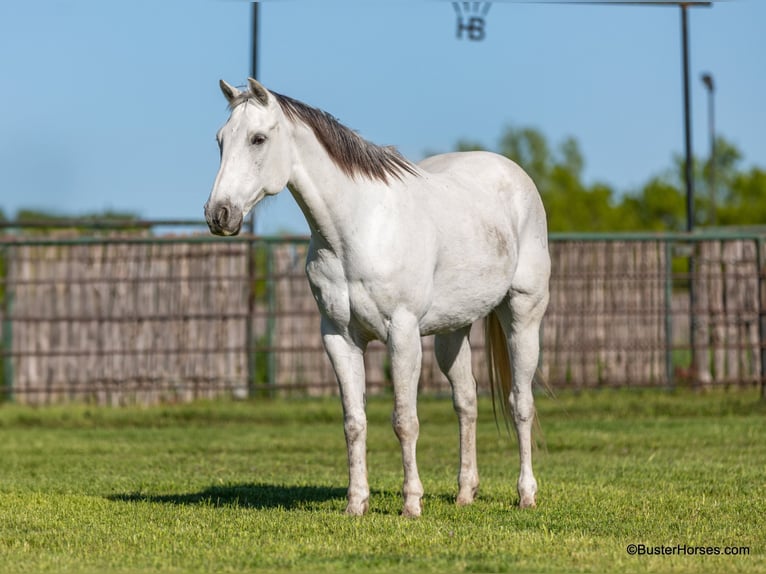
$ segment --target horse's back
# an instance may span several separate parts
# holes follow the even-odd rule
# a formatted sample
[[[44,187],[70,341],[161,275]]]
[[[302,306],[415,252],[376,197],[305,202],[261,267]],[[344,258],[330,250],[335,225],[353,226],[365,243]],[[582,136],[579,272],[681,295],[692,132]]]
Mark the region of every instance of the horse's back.
[[[431,178],[430,184],[438,201],[445,202],[462,213],[472,213],[476,219],[472,224],[478,224],[483,217],[509,222],[516,242],[525,242],[530,235],[547,249],[547,225],[545,212],[540,195],[535,184],[526,172],[517,164],[504,156],[492,152],[475,151],[471,152],[455,152],[431,156],[418,164]]]
[[[509,177],[515,186],[530,188],[536,191],[535,185],[523,169],[517,164],[508,158],[497,153],[486,151],[470,151],[466,152],[453,152],[435,155],[424,159],[417,165],[427,173],[461,179],[466,178],[473,181],[482,180],[489,182],[500,180],[505,177]]]

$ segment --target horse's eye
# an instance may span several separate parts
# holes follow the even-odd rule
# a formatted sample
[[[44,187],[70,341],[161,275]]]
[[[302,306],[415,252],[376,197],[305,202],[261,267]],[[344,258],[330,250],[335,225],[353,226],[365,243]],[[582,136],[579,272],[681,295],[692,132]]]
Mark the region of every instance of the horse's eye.
[[[253,145],[262,145],[266,140],[267,139],[265,135],[261,134],[253,134],[250,139],[250,143]]]

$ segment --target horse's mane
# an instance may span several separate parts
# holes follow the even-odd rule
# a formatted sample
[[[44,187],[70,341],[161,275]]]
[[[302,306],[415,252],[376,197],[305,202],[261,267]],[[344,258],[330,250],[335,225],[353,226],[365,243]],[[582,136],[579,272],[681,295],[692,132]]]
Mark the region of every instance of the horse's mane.
[[[310,127],[333,161],[342,171],[351,177],[361,175],[373,180],[387,182],[390,176],[400,180],[407,174],[417,175],[417,169],[392,146],[379,146],[364,139],[355,132],[342,124],[330,114],[284,95],[269,91],[276,99],[285,115],[292,121],[298,120]],[[255,97],[251,90],[241,91],[231,103],[232,108]]]

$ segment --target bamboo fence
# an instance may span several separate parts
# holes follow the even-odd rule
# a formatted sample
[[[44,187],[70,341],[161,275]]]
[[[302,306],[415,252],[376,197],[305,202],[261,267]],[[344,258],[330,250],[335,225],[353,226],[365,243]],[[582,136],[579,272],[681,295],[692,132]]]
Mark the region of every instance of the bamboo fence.
[[[12,392],[19,402],[42,403],[81,400],[114,405],[130,402],[150,403],[211,397],[221,392],[246,393],[247,368],[245,338],[247,277],[242,273],[248,246],[244,244],[126,243],[110,242],[66,245],[23,245],[6,247],[5,333],[10,332],[10,346],[4,341],[5,378],[12,377]]]
[[[240,397],[261,393],[317,395],[337,392],[334,375],[322,348],[318,313],[304,273],[307,241],[203,241],[179,238],[170,241],[113,237],[105,240],[73,241],[7,239],[0,244],[4,271],[2,299],[2,372],[4,393],[19,402],[38,404],[79,401],[113,405],[181,401],[225,395]],[[550,242],[553,265],[550,305],[543,325],[540,375],[553,387],[708,385],[762,383],[763,321],[762,239],[758,237],[696,239],[666,237],[555,239]],[[390,387],[388,358],[383,343],[371,343],[365,359],[369,392],[386,392]],[[434,359],[432,337],[425,337],[420,389],[426,392],[447,392],[449,388]],[[480,390],[487,386],[482,324],[476,323],[471,332],[474,371]],[[689,297],[688,257],[693,257],[694,298]],[[266,254],[265,262],[255,263],[254,248]]]

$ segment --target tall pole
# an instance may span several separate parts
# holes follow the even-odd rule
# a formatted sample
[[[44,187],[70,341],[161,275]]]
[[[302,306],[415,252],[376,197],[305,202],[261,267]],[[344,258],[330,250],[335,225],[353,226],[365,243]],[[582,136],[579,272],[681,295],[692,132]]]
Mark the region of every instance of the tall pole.
[[[259,2],[251,2],[251,9],[252,16],[251,20],[252,24],[251,49],[251,65],[250,76],[255,79],[258,79],[258,38],[259,16]]]
[[[686,207],[687,215],[686,228],[687,232],[693,231],[694,225],[694,198],[692,141],[690,116],[691,114],[689,75],[688,21],[687,4],[683,3],[679,5],[681,9],[682,43],[683,83],[684,117],[685,145],[685,173]]]
[[[686,231],[690,233],[694,230],[694,193],[692,161],[693,161],[690,118],[691,114],[689,74],[688,19],[687,4],[681,2],[682,53],[683,96],[685,147],[685,171],[686,207]],[[689,272],[689,339],[691,355],[690,367],[694,377],[698,382],[707,370],[702,363],[704,353],[701,347],[701,334],[697,334],[698,322],[696,317],[697,303],[695,284],[696,267],[694,253],[697,245],[692,245],[692,250],[688,260]]]
[[[259,6],[259,2],[251,2],[251,49],[250,72],[250,77],[258,80],[258,50]],[[248,229],[251,235],[255,233],[255,211],[253,210],[250,215],[248,223]]]
[[[710,206],[709,225],[714,225],[717,223],[716,204],[716,154],[715,131],[714,94],[715,87],[712,74],[705,73],[700,77],[708,92],[708,119],[710,147],[708,166],[709,190],[709,200]]]
[[[248,395],[251,399],[256,395],[258,382],[256,378],[257,374],[255,333],[253,324],[255,312],[255,290],[257,269],[256,268],[256,245],[252,238],[255,234],[255,210],[253,209],[250,214],[248,222],[248,230],[251,238],[248,242],[247,256],[248,290],[248,315],[245,322],[245,338],[248,374]],[[251,2],[252,19],[251,24],[251,49],[250,76],[256,80],[258,76],[258,25],[259,7],[258,2]]]

